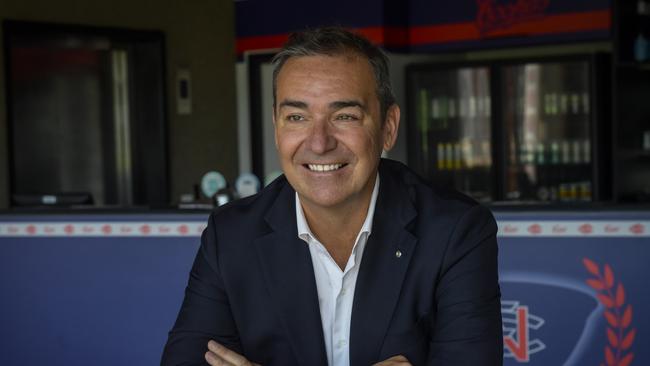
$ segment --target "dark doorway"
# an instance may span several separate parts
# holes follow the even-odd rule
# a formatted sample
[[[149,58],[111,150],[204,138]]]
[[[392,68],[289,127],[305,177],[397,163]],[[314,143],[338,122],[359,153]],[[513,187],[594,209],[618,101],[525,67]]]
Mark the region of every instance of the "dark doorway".
[[[69,195],[76,193],[91,196],[95,204],[101,206],[160,206],[168,203],[167,149],[164,82],[164,34],[156,31],[138,31],[11,21],[4,21],[4,30],[10,151],[10,183],[14,206],[31,200],[17,200],[16,197]]]

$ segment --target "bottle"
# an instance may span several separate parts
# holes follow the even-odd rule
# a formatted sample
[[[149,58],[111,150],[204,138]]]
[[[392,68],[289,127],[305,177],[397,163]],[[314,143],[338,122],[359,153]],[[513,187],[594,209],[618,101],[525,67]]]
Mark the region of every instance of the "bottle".
[[[586,165],[591,163],[591,143],[589,138],[585,138],[583,141],[583,161]]]
[[[575,93],[572,93],[571,96],[571,114],[576,115],[580,114],[579,113],[580,107],[580,98],[579,94]]]
[[[440,102],[439,98],[432,98],[431,107],[432,127],[437,128],[439,128],[440,110]]]
[[[649,48],[648,41],[645,37],[641,31],[640,31],[635,39],[634,44],[634,58],[637,62],[641,62],[645,61],[649,59]]]
[[[571,145],[569,140],[562,140],[561,145],[561,153],[560,164],[557,169],[560,169],[560,182],[565,185],[564,196],[562,196],[562,190],[561,188],[560,198],[566,200],[568,199],[568,195],[570,191],[569,188],[568,182],[570,182],[573,174],[574,167],[571,166],[572,162],[571,149]]]
[[[465,181],[465,175],[462,169],[462,158],[461,153],[462,155],[461,145],[458,141],[453,144],[453,153],[454,187],[462,191],[466,192]]]
[[[563,169],[559,166],[560,160],[560,144],[555,140],[551,142],[550,150],[550,157],[549,162],[551,166],[549,170],[550,170],[549,179],[550,191],[549,200],[553,201],[557,201],[559,197],[558,186],[561,180],[561,176],[560,171]]]
[[[445,155],[445,149],[444,144],[439,142],[438,144],[437,142],[437,158],[436,162],[437,168],[438,171],[442,171],[445,170],[446,166]]]
[[[464,164],[468,169],[473,169],[475,164],[474,163],[474,158],[472,148],[472,143],[470,139],[468,138],[464,138],[462,142],[462,153]]]
[[[585,115],[589,115],[590,113],[590,101],[589,94],[588,92],[584,92],[582,95],[582,99],[583,113]]]
[[[484,139],[481,144],[481,153],[484,157],[484,167],[488,169],[492,166],[492,160],[491,141],[488,139]]]
[[[588,202],[592,200],[591,183],[590,181],[584,181],[580,183],[579,192],[579,197],[580,201]]]
[[[468,113],[467,114],[468,107],[468,103],[467,98],[459,98],[459,117],[462,118],[466,117]]]
[[[448,100],[448,116],[451,120],[452,119],[456,118],[456,99],[452,97],[451,96]]]
[[[522,166],[526,164],[527,160],[527,154],[526,147],[522,142],[519,147],[519,164],[522,165]]]
[[[548,187],[547,177],[546,158],[545,144],[538,142],[536,150],[536,164],[537,186],[537,198],[541,201],[548,201],[550,197],[550,193]]]
[[[557,115],[558,113],[559,108],[558,107],[558,97],[556,93],[551,93],[549,97],[550,99],[550,115]]]
[[[544,115],[548,116],[552,114],[551,102],[550,98],[550,94],[546,93],[545,93],[543,98],[544,100]]]
[[[445,169],[450,170],[454,169],[453,163],[454,159],[453,152],[453,144],[451,143],[446,143],[445,146]]]
[[[640,62],[647,61],[650,57],[650,44],[647,36],[644,31],[643,24],[647,19],[643,19],[650,14],[650,4],[645,0],[637,0],[637,15],[639,27],[637,35],[634,41],[634,57],[635,61]]]
[[[440,127],[443,129],[447,129],[449,127],[448,114],[448,97],[444,96],[440,98],[440,119],[441,123]]]
[[[475,118],[477,114],[477,101],[475,96],[473,95],[472,94],[469,98],[468,113],[468,117],[471,118]]]
[[[582,162],[582,156],[581,145],[579,140],[575,140],[571,142],[572,146],[572,155],[571,164],[576,165],[581,164]]]
[[[460,170],[462,167],[462,154],[461,145],[459,142],[455,142],[453,146],[453,169],[456,170]]]
[[[568,114],[569,97],[567,93],[562,93],[560,96],[559,109],[559,113],[560,115],[564,115]]]

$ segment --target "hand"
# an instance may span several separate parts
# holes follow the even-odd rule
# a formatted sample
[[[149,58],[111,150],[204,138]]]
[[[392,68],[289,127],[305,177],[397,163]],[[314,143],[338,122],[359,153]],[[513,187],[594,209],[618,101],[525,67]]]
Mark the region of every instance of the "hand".
[[[209,365],[214,366],[260,366],[260,365],[252,363],[244,357],[216,342],[212,340],[208,344],[208,352],[205,353],[205,358]]]
[[[401,355],[397,355],[399,356],[394,356],[388,359],[378,363],[377,363],[372,366],[412,366],[406,357],[405,357]]]

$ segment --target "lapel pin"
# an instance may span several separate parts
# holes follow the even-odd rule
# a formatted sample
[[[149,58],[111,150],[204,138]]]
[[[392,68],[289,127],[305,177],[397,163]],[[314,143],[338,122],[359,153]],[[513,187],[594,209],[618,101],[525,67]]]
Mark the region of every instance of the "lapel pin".
[[[400,258],[402,256],[402,252],[399,250],[398,249],[395,253],[396,258]]]

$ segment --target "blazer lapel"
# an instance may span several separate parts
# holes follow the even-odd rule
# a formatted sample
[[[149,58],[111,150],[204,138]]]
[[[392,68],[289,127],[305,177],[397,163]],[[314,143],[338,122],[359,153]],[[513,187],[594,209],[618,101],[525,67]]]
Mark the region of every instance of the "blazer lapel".
[[[380,173],[380,185],[378,199],[376,206],[372,232],[370,236],[363,255],[356,286],[352,314],[351,326],[350,365],[369,365],[378,361],[380,350],[398,300],[404,278],[417,240],[405,227],[415,218],[416,212],[406,191],[395,180],[395,176]]]
[[[294,192],[287,183],[268,212],[266,220],[274,231],[256,240],[257,251],[268,289],[274,306],[288,335],[289,340],[300,365],[327,365],[318,298],[313,268],[310,253],[306,243],[298,238],[296,225]]]

